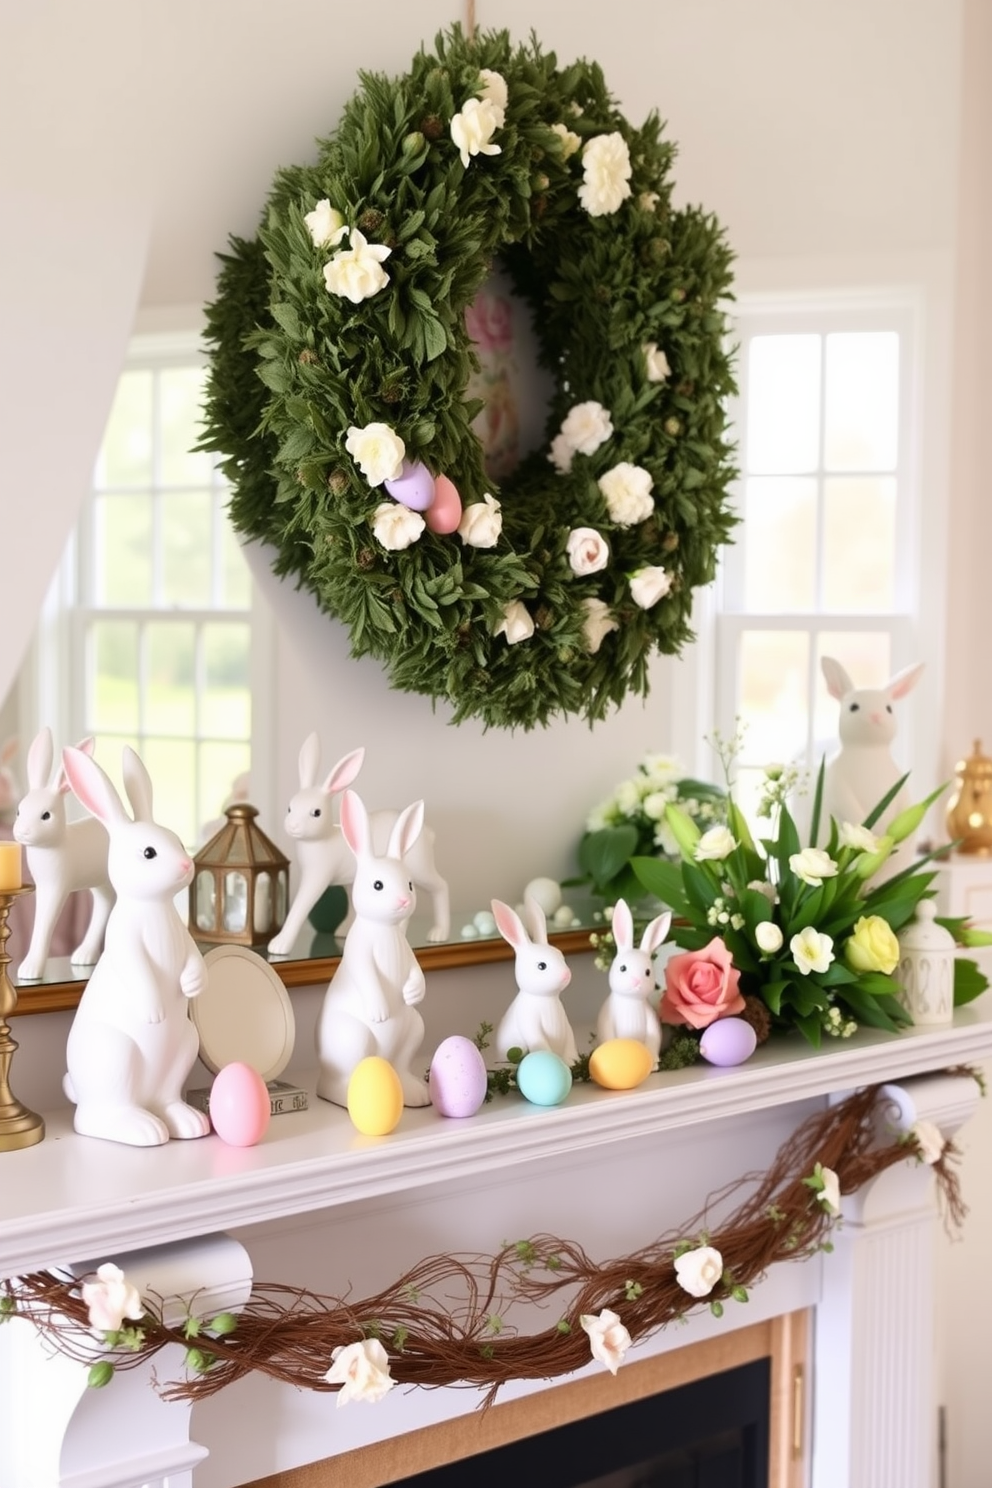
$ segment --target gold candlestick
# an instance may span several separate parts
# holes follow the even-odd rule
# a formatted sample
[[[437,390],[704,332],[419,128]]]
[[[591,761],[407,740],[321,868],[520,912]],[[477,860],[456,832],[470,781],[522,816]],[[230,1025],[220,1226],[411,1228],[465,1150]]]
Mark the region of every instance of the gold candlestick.
[[[9,1070],[18,1045],[11,1035],[7,1020],[15,1010],[17,1003],[17,990],[7,973],[11,958],[7,951],[7,942],[10,932],[8,920],[11,905],[18,896],[32,891],[32,884],[14,889],[0,890],[0,1152],[25,1148],[40,1142],[45,1134],[44,1120],[14,1098],[9,1086]]]

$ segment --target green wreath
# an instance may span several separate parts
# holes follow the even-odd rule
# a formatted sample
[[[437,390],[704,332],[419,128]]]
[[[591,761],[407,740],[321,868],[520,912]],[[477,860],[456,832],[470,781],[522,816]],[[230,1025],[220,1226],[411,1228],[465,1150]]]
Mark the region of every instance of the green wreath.
[[[456,722],[474,715],[493,726],[529,728],[568,713],[598,720],[630,692],[646,695],[651,651],[676,654],[691,636],[692,590],[714,578],[717,551],[734,526],[726,494],[733,472],[724,405],[734,388],[723,301],[729,295],[731,254],[716,220],[697,208],[673,209],[668,174],[674,152],[654,115],[637,131],[617,111],[598,66],[581,60],[562,70],[535,43],[514,49],[505,31],[468,37],[454,26],[397,81],[366,73],[314,165],[284,170],[276,177],[256,239],[232,238],[206,318],[210,361],[203,447],[218,452],[232,487],[231,513],[240,534],[273,545],[275,572],[292,576],[350,631],[352,654],[378,657],[393,686],[447,701]],[[498,259],[532,313],[541,362],[555,381],[545,443],[497,487],[488,477],[472,422],[483,405],[465,394],[477,361],[464,315]],[[392,498],[383,485],[408,478],[446,495],[423,512]]]

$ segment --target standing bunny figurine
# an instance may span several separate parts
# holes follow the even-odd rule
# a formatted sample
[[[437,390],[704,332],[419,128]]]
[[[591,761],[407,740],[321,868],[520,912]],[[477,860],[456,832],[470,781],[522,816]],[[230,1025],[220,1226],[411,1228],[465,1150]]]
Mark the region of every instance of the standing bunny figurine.
[[[839,702],[839,750],[825,766],[823,781],[822,812],[824,821],[834,818],[839,824],[848,822],[858,826],[905,773],[896,763],[890,748],[897,726],[892,704],[911,692],[924,668],[921,662],[901,670],[881,689],[856,688],[841,662],[825,655],[820,661],[830,696]],[[912,862],[914,846],[910,840],[898,845],[875,880],[892,877]],[[902,789],[886,809],[875,828],[879,835],[894,816],[911,803],[908,794]]]
[[[498,900],[492,900],[493,915],[500,933],[514,949],[517,994],[498,1026],[496,1033],[496,1049],[504,1060],[511,1048],[519,1048],[527,1052],[549,1049],[571,1067],[578,1057],[574,1035],[559,996],[571,981],[571,972],[560,950],[548,943],[545,914],[532,895],[525,895],[525,903],[533,934],[532,938],[519,915],[509,906]]]
[[[621,898],[614,904],[612,927],[616,950],[609,972],[609,996],[601,1008],[597,1022],[597,1041],[601,1043],[618,1038],[635,1040],[645,1045],[656,1062],[660,1053],[661,1033],[659,1019],[651,1002],[656,986],[653,956],[666,937],[671,923],[671,913],[667,911],[659,915],[648,924],[642,935],[639,948],[635,947],[633,918],[626,901]]]
[[[347,1105],[348,1084],[355,1067],[365,1058],[377,1055],[390,1062],[400,1079],[405,1106],[430,1105],[427,1083],[410,1066],[424,1038],[424,1022],[416,1006],[425,997],[425,977],[407,941],[406,924],[416,904],[414,885],[405,861],[423,828],[423,801],[415,802],[400,813],[391,832],[385,854],[376,852],[371,819],[358,794],[346,789],[341,799],[341,832],[355,860],[352,896],[355,918],[347,934],[340,961],[325,993],[315,1035],[319,1067],[317,1095],[340,1105]]]
[[[67,1044],[66,1096],[75,1104],[74,1125],[78,1133],[135,1146],[161,1145],[171,1138],[199,1138],[210,1130],[207,1116],[184,1102],[182,1088],[198,1054],[198,1034],[188,1015],[188,999],[202,993],[207,983],[207,968],[176,907],[175,896],[193,880],[193,863],[176,834],[153,821],[151,781],[140,758],[127,746],[123,752],[123,777],[133,821],[105,772],[81,750],[66,748],[62,764],[73,791],[109,834],[109,868],[117,896],[107,927],[105,950],[93,970],[76,1011]]]
[[[34,924],[29,949],[17,972],[19,981],[39,979],[44,973],[56,924],[70,892],[91,889],[93,902],[92,913],[83,941],[70,955],[74,964],[93,965],[99,957],[114,896],[108,873],[108,841],[106,827],[92,816],[79,821],[67,822],[64,797],[71,787],[63,767],[52,777],[54,747],[50,728],[44,727],[32,741],[27,757],[28,791],[19,803],[13,827],[13,837],[25,847],[28,868],[36,885]],[[92,753],[93,739],[86,739],[78,750],[88,755]]]
[[[285,822],[288,835],[294,839],[300,879],[282,930],[268,943],[269,954],[289,954],[311,910],[328,886],[350,884],[354,873],[354,857],[332,815],[333,797],[354,783],[364,761],[364,749],[357,749],[342,757],[319,784],[320,743],[316,733],[310,733],[301,747],[298,764],[300,787],[290,801]],[[449,889],[434,863],[434,834],[425,826],[411,849],[407,864],[415,884],[432,895],[434,922],[426,938],[433,943],[448,939],[450,931]],[[399,813],[393,810],[379,810],[370,816],[374,841],[379,850],[384,852]]]

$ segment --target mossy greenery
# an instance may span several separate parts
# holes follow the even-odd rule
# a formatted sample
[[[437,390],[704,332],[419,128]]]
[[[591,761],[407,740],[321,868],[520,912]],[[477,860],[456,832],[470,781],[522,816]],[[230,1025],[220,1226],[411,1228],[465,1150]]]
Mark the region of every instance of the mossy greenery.
[[[724,308],[730,289],[731,253],[716,219],[696,207],[672,208],[672,149],[655,115],[637,130],[618,111],[598,66],[582,60],[563,68],[534,41],[514,47],[505,31],[468,37],[456,26],[418,54],[405,78],[365,74],[314,164],[280,171],[253,239],[232,238],[207,315],[210,364],[204,447],[219,453],[233,489],[231,512],[240,534],[273,546],[275,571],[294,578],[349,629],[353,655],[379,658],[393,686],[444,701],[456,722],[474,716],[490,726],[530,728],[564,714],[599,720],[631,693],[645,695],[652,652],[676,654],[690,637],[692,592],[713,578],[718,549],[733,528],[726,492],[733,473],[724,406],[734,383]],[[465,393],[477,361],[464,315],[498,259],[532,314],[541,361],[554,380],[546,442],[497,487],[486,474],[482,447],[471,425],[481,405]],[[376,514],[389,497],[346,446],[371,425],[400,440],[406,459],[454,482],[464,510],[484,521],[443,533],[400,513],[401,538],[383,540]],[[350,254],[346,291],[332,292],[324,268]]]

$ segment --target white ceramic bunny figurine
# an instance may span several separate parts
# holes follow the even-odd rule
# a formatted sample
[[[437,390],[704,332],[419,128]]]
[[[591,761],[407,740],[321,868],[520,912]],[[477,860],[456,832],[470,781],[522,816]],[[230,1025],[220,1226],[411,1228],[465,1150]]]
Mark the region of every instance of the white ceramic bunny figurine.
[[[496,1033],[496,1047],[500,1057],[505,1059],[510,1048],[519,1048],[527,1052],[549,1049],[571,1067],[578,1057],[575,1038],[559,996],[571,981],[571,972],[561,951],[548,943],[544,911],[533,897],[525,894],[526,911],[531,927],[530,935],[517,911],[501,901],[492,900],[492,910],[499,932],[515,950],[515,974],[518,992],[499,1024]]]
[[[285,822],[287,834],[294,839],[299,878],[295,894],[282,929],[268,944],[269,953],[283,955],[290,953],[311,909],[329,886],[351,884],[356,861],[332,815],[332,798],[354,783],[364,761],[364,749],[357,749],[342,757],[319,784],[320,746],[316,733],[309,734],[299,753],[299,788],[290,801]],[[446,940],[450,932],[449,889],[434,863],[434,834],[425,826],[411,850],[406,864],[417,887],[432,896],[434,923],[426,938],[433,942]],[[384,852],[399,814],[394,810],[382,810],[371,813],[372,834],[377,850]]]
[[[26,848],[27,865],[36,886],[34,923],[29,949],[18,969],[18,980],[27,981],[43,977],[56,924],[70,892],[87,889],[92,890],[93,909],[83,941],[71,954],[73,964],[93,965],[99,957],[114,896],[108,873],[108,840],[105,826],[93,817],[67,822],[64,798],[70,787],[63,768],[52,777],[54,747],[50,728],[44,727],[32,741],[27,758],[28,792],[20,801],[13,827],[14,838]],[[86,754],[92,753],[93,739],[86,739],[78,748]]]
[[[352,899],[355,917],[346,937],[340,961],[327,988],[317,1024],[316,1041],[319,1067],[317,1095],[346,1106],[349,1080],[356,1066],[366,1057],[378,1055],[389,1062],[399,1076],[406,1106],[430,1105],[427,1082],[410,1067],[424,1037],[424,1023],[416,1005],[425,997],[425,977],[407,941],[406,926],[417,900],[406,859],[423,828],[423,801],[417,801],[400,812],[383,855],[376,850],[370,816],[357,793],[346,789],[341,798],[341,833],[355,859]]]
[[[643,931],[639,948],[635,947],[633,917],[625,900],[620,898],[613,908],[612,927],[616,950],[609,972],[610,994],[600,1010],[597,1021],[597,1041],[601,1043],[616,1038],[635,1040],[644,1044],[656,1061],[660,1053],[661,1033],[659,1019],[651,1002],[656,986],[653,956],[666,937],[671,923],[671,913],[666,911],[654,918]]]
[[[839,824],[848,822],[858,826],[905,773],[897,764],[890,749],[897,728],[893,704],[911,692],[924,668],[921,662],[901,670],[882,688],[856,688],[841,662],[825,655],[820,661],[830,696],[839,702],[839,750],[825,766],[823,782],[822,819],[825,826],[832,816]],[[915,846],[908,840],[897,847],[875,880],[891,877],[912,862]],[[904,787],[881,816],[874,829],[880,835],[887,823],[912,800]]]
[[[175,896],[193,880],[193,862],[177,835],[153,821],[151,781],[140,758],[127,746],[123,752],[123,777],[133,821],[105,772],[82,751],[69,748],[63,752],[63,766],[74,793],[109,832],[109,865],[117,897],[107,926],[106,947],[91,974],[74,1017],[67,1044],[66,1096],[75,1103],[74,1126],[78,1133],[135,1146],[161,1145],[171,1138],[197,1138],[209,1132],[209,1118],[183,1101],[183,1086],[198,1054],[198,1036],[188,1013],[188,999],[201,993],[207,984],[207,968],[176,907]]]

